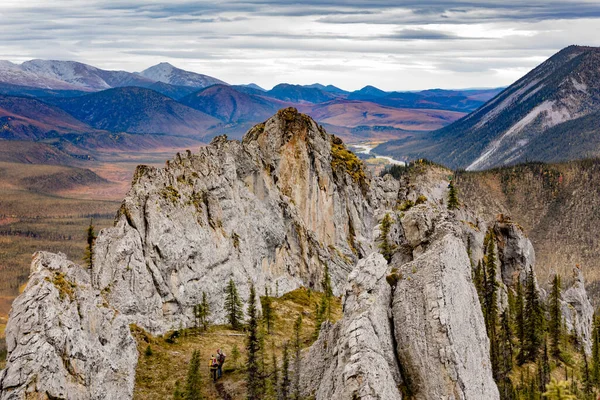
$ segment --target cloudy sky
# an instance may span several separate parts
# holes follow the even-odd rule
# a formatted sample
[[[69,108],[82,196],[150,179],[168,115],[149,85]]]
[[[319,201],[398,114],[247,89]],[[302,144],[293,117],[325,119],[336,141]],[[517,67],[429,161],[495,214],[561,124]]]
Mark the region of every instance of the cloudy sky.
[[[386,90],[412,90],[437,87],[448,88],[489,87],[508,85],[560,49],[571,44],[600,46],[600,0],[407,0],[356,0],[342,1],[304,0],[298,3],[281,0],[145,1],[121,0],[1,0],[0,7],[0,59],[20,62],[34,58],[76,60],[107,69],[142,70],[158,62],[167,61],[178,67],[214,76],[233,84],[254,82],[268,89],[278,82],[306,84],[320,82],[352,90],[371,84]]]

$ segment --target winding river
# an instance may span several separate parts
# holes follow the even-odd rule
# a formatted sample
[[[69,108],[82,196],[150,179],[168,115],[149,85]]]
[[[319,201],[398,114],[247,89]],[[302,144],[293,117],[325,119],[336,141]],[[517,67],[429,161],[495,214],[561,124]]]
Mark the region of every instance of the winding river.
[[[363,144],[354,144],[350,145],[355,153],[360,154],[366,154],[371,155],[375,158],[387,160],[390,164],[399,165],[405,165],[405,162],[397,160],[391,157],[378,155],[372,152],[372,150],[375,146]]]

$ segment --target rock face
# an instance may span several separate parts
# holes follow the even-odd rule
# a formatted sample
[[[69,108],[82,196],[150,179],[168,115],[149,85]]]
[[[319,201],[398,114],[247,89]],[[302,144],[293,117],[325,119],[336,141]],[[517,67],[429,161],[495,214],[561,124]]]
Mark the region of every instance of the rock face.
[[[585,288],[585,283],[581,269],[576,266],[573,270],[573,284],[562,293],[561,310],[568,330],[575,333],[580,341],[582,342],[587,353],[591,355],[592,340],[592,336],[594,309],[591,303]]]
[[[150,332],[161,333],[193,322],[193,306],[201,301],[202,291],[207,293],[216,322],[223,322],[223,289],[230,278],[234,280],[243,299],[248,297],[250,280],[261,293],[266,286],[284,293],[301,286],[318,287],[326,262],[329,266],[335,293],[339,293],[358,255],[370,249],[364,237],[372,223],[369,199],[364,194],[367,183],[361,175],[356,180],[347,172],[345,161],[337,162],[337,153],[346,151],[311,120],[291,109],[281,111],[267,122],[252,129],[241,142],[218,138],[196,155],[179,156],[164,169],[141,168],[137,171],[132,188],[122,205],[115,227],[102,232],[96,243],[96,265],[92,273],[93,285],[106,293],[108,302]]]
[[[0,373],[0,399],[131,399],[138,353],[128,325],[135,324],[155,335],[193,324],[193,308],[206,292],[214,322],[224,322],[223,289],[231,278],[245,299],[251,281],[261,293],[266,286],[284,293],[302,286],[320,289],[325,265],[329,267],[334,294],[343,295],[344,317],[334,325],[326,324],[317,340],[304,356],[301,380],[303,393],[318,400],[371,399],[461,400],[498,399],[498,391],[492,378],[487,337],[479,300],[471,278],[472,260],[481,259],[485,233],[491,226],[497,236],[499,279],[505,292],[533,266],[535,258],[531,244],[518,227],[505,221],[487,224],[465,209],[450,213],[445,206],[448,171],[434,166],[400,179],[368,177],[358,159],[335,137],[327,134],[314,121],[292,109],[286,109],[249,131],[241,142],[219,137],[196,154],[178,155],[162,169],[139,167],[113,227],[102,231],[96,241],[94,266],[91,270],[73,264],[60,255],[39,252],[34,259],[29,283],[24,293],[14,303],[7,329],[8,367]],[[584,338],[590,336],[590,305],[581,282],[563,293],[570,323]],[[384,248],[389,262],[378,252]]]
[[[322,331],[318,340],[310,349],[304,360],[302,382],[305,396],[313,396],[317,399],[340,400],[358,398],[365,400],[386,399],[402,399],[399,388],[401,384],[400,371],[396,358],[393,329],[389,315],[391,300],[391,289],[385,279],[388,268],[386,260],[379,254],[374,253],[365,259],[360,260],[350,275],[345,289],[344,318],[334,326],[330,325]]]
[[[132,398],[136,366],[138,355],[136,344],[130,333],[128,320],[107,304],[101,293],[93,288],[87,271],[69,261],[62,255],[39,252],[34,256],[29,282],[24,293],[15,300],[6,332],[8,351],[7,368],[0,373],[0,400],[25,399],[107,399]]]
[[[394,266],[398,277],[393,296],[392,311],[398,358],[403,370],[407,386],[414,399],[498,399],[499,395],[492,377],[489,359],[489,344],[477,294],[471,278],[471,266],[466,247],[460,237],[456,222],[445,211],[422,205],[410,209],[401,220],[413,249],[414,261]]]

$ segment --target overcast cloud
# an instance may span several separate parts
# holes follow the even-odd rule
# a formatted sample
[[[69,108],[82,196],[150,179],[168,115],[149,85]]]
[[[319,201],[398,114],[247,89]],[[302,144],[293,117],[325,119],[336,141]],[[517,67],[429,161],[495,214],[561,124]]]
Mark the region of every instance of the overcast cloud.
[[[281,0],[172,1],[166,2],[126,0],[3,0],[0,4],[0,59],[20,62],[35,58],[73,60],[88,63],[101,68],[139,71],[160,62],[167,61],[178,67],[213,76],[233,84],[254,82],[268,89],[279,82],[306,84],[318,82],[353,90],[371,84],[386,90],[411,90],[439,87],[446,88],[491,87],[508,85],[560,49],[571,44],[600,46],[600,0],[528,1],[507,0],[487,1],[413,0],[336,1],[304,0],[299,4]]]

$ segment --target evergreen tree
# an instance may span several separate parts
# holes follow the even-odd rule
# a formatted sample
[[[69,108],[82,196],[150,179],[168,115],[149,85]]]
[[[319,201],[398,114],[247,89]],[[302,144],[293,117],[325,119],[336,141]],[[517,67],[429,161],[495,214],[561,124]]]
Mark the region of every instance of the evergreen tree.
[[[265,287],[265,295],[262,300],[263,318],[263,323],[265,324],[267,333],[270,334],[272,329],[273,316],[272,303],[272,299],[269,295],[269,290]]]
[[[541,347],[541,334],[543,330],[543,311],[541,305],[537,288],[535,282],[533,271],[529,270],[527,274],[527,278],[525,290],[525,307],[524,330],[524,340],[523,344],[524,356],[524,361],[535,361]]]
[[[393,221],[389,214],[386,214],[381,222],[381,230],[379,238],[381,242],[378,246],[380,250],[380,252],[389,263],[396,247],[390,243],[388,237]]]
[[[185,400],[202,400],[201,389],[202,385],[201,381],[200,364],[201,363],[199,350],[195,350],[192,354],[191,360],[188,369],[185,392]]]
[[[494,377],[498,382],[500,369],[499,349],[497,332],[498,318],[498,284],[496,278],[496,267],[495,238],[492,230],[488,233],[485,263],[486,280],[485,285],[485,311],[484,316],[486,320],[486,328],[490,342],[490,359],[492,366],[492,370],[494,373]]]
[[[175,385],[173,395],[173,400],[185,400],[184,392],[183,391],[180,386],[180,382],[178,379],[175,383]]]
[[[277,393],[279,385],[279,372],[277,356],[276,357],[275,351],[273,351],[272,358],[272,368],[270,376],[270,383],[271,393],[270,393],[272,398],[277,398]]]
[[[87,230],[87,244],[85,250],[83,259],[86,263],[87,267],[91,269],[93,267],[94,259],[94,247],[96,239],[96,234],[94,230],[93,219],[90,219],[90,223]]]
[[[576,398],[569,389],[569,382],[565,381],[558,382],[553,378],[551,382],[546,386],[546,392],[542,393],[544,397],[549,400],[576,400]]]
[[[322,282],[322,287],[326,302],[327,314],[327,319],[331,319],[331,303],[333,296],[333,291],[329,272],[329,268],[327,263],[324,268],[324,274]]]
[[[201,307],[199,315],[200,319],[200,322],[202,326],[205,331],[208,329],[209,324],[208,319],[210,315],[210,307],[207,300],[207,296],[205,292],[203,292],[202,295],[202,300]]]
[[[587,399],[591,396],[593,384],[587,355],[584,347],[582,347],[581,354],[583,362],[581,369],[581,380],[583,387],[583,391]]]
[[[318,339],[319,334],[327,312],[327,303],[325,295],[319,304],[316,305],[315,316],[315,330],[313,333],[313,338],[314,340]]]
[[[560,357],[560,349],[562,334],[563,323],[561,309],[560,305],[561,287],[560,279],[559,275],[555,275],[553,279],[551,292],[549,299],[549,324],[548,328],[550,337],[551,353],[553,357],[558,358]]]
[[[258,334],[258,321],[256,305],[256,295],[254,285],[251,283],[250,292],[250,296],[248,302],[248,329],[246,349],[247,353],[246,378],[247,392],[247,400],[256,400],[260,399],[261,392],[261,387],[258,354],[260,350],[260,344]]]
[[[289,366],[289,362],[288,345],[286,342],[283,349],[282,370],[282,374],[280,383],[278,400],[290,400],[290,389]]]
[[[514,398],[514,391],[512,382],[510,376],[513,366],[513,356],[512,333],[508,314],[506,310],[501,314],[500,331],[498,343],[499,351],[499,360],[498,364],[499,370],[497,374],[497,382],[500,393],[500,398],[503,400],[508,400]]]
[[[516,293],[514,305],[515,309],[514,316],[515,314],[515,319],[516,335],[519,341],[519,351],[517,359],[518,364],[521,365],[525,362],[525,353],[523,348],[524,340],[525,329],[524,300],[523,289],[519,279],[517,280],[516,287]]]
[[[300,400],[300,390],[301,356],[301,338],[300,338],[302,323],[302,315],[300,314],[296,320],[294,326],[294,339],[293,343],[294,353],[294,387],[293,400]]]
[[[459,207],[459,203],[458,198],[457,191],[454,185],[454,181],[455,180],[451,179],[448,186],[449,189],[448,196],[447,208],[450,210],[458,209]]]
[[[230,279],[226,288],[225,308],[227,315],[228,321],[232,328],[236,330],[239,330],[242,324],[243,314],[243,306],[233,279]]]
[[[544,343],[543,350],[538,362],[538,367],[539,379],[540,391],[543,391],[546,386],[550,380],[550,368],[547,341],[546,337],[544,337]]]
[[[196,329],[202,328],[203,330],[207,330],[209,325],[208,318],[210,314],[210,307],[208,303],[206,294],[204,291],[202,294],[202,302],[194,306],[194,310],[195,322]]]
[[[600,317],[597,311],[594,316],[593,322],[592,339],[592,347],[591,362],[592,366],[591,373],[591,380],[596,387],[600,384]]]

